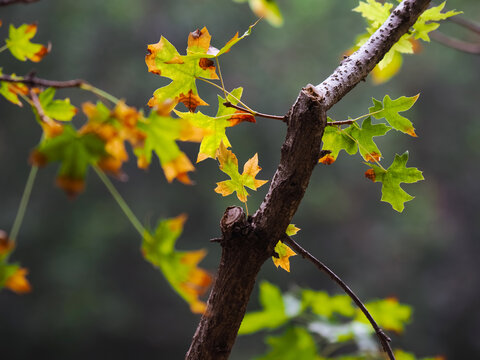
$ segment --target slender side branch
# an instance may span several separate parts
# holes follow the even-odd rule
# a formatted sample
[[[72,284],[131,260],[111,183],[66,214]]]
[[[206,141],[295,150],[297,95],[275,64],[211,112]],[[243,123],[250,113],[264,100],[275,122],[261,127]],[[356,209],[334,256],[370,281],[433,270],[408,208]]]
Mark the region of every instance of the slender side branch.
[[[285,116],[280,116],[267,114],[261,113],[255,111],[251,111],[239,106],[233,104],[229,102],[224,102],[223,105],[227,107],[231,107],[241,111],[244,111],[250,113],[251,115],[260,117],[278,120],[285,121]]]
[[[18,3],[22,3],[26,4],[36,2],[40,0],[0,0],[0,6],[5,6],[14,4]]]
[[[33,106],[37,112],[40,119],[42,121],[45,123],[51,123],[52,121],[45,113],[40,102],[38,97],[34,90],[30,88],[29,93],[32,103]]]
[[[463,41],[446,35],[438,31],[433,32],[429,35],[432,39],[448,47],[467,53],[471,54],[480,55],[480,43],[472,43]]]
[[[22,83],[30,87],[40,86],[41,87],[66,88],[79,87],[88,84],[85,80],[79,79],[70,80],[66,81],[57,81],[44,79],[29,75],[22,77],[16,77],[14,78],[8,75],[0,75],[0,81],[10,82],[15,83]]]
[[[315,87],[325,98],[324,102],[327,110],[333,106],[360,82],[366,78],[376,65],[399,39],[403,35],[410,29],[424,10],[428,7],[430,0],[403,0],[401,4],[396,8],[385,22],[369,39],[369,40],[354,53],[342,61],[339,67],[324,81]]]
[[[392,348],[389,343],[391,340],[388,336],[377,324],[363,303],[344,281],[329,268],[303,248],[289,236],[286,236],[281,240],[286,243],[296,252],[316,266],[320,270],[324,272],[335,282],[339,285],[361,310],[369,321],[378,337],[383,349],[388,355],[391,360],[395,359]]]
[[[447,19],[450,21],[471,31],[480,35],[480,24],[472,21],[460,16],[455,16]]]

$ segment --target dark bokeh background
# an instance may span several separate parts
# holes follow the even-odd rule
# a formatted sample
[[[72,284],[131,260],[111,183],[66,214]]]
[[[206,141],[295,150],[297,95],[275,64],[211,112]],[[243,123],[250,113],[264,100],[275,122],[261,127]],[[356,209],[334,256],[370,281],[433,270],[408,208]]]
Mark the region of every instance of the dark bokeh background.
[[[414,319],[404,336],[395,338],[395,344],[422,356],[442,354],[451,359],[480,358],[480,280],[478,260],[480,253],[479,207],[480,149],[479,93],[480,59],[431,42],[417,56],[406,56],[401,74],[385,85],[373,86],[370,81],[361,84],[328,114],[338,120],[366,113],[373,97],[412,95],[421,92],[420,100],[408,114],[417,129],[418,139],[391,132],[378,142],[389,165],[395,154],[410,150],[409,165],[423,169],[426,181],[403,187],[417,198],[400,215],[380,200],[380,186],[363,178],[364,167],[359,156],[348,158],[343,152],[334,166],[319,166],[294,221],[302,230],[296,239],[339,273],[363,299],[394,296],[414,307]],[[93,172],[89,174],[87,191],[72,202],[54,185],[55,169],[54,165],[40,171],[14,257],[29,269],[34,292],[22,297],[6,291],[0,293],[0,358],[5,359],[92,359],[183,358],[199,319],[169,287],[160,274],[140,257],[138,236]],[[52,53],[38,64],[16,62],[7,52],[0,54],[4,72],[23,74],[34,68],[41,77],[60,80],[83,78],[138,107],[143,107],[155,89],[169,82],[147,72],[144,60],[147,44],[156,42],[162,34],[180,49],[185,48],[188,32],[207,25],[216,47],[222,46],[238,29],[241,33],[256,20],[246,5],[224,0],[153,1],[43,0],[37,3],[0,8],[0,36],[4,39],[9,23],[39,22],[38,41],[54,43]],[[310,0],[280,1],[286,18],[285,26],[276,30],[263,21],[221,61],[227,87],[244,86],[244,99],[252,107],[266,113],[284,114],[306,83],[318,84],[336,67],[342,54],[364,28],[363,18],[351,11],[358,1]],[[226,206],[239,203],[232,197],[224,199],[212,191],[216,181],[225,179],[214,161],[201,162],[193,176],[198,185],[167,184],[157,163],[146,173],[137,169],[133,162],[126,166],[129,182],[115,184],[142,221],[153,226],[159,218],[189,213],[189,220],[177,247],[184,249],[208,248],[209,254],[201,265],[215,272],[220,247],[207,241],[219,235],[218,222]],[[0,98],[0,228],[10,230],[29,169],[26,159],[42,134],[28,108],[20,109]],[[260,119],[256,125],[243,124],[227,132],[241,164],[258,151],[262,169],[259,178],[272,178],[286,128],[274,120]],[[299,257],[293,259],[290,275],[267,262],[259,277],[280,285],[285,290],[295,285],[338,292],[336,287]],[[264,351],[263,334],[239,338],[231,359],[247,359]],[[480,7],[477,0],[450,1],[449,6],[463,11],[469,19],[480,20]],[[75,104],[96,98],[79,90],[65,90],[59,94],[71,97]],[[479,40],[453,24],[443,24],[442,31],[471,40]],[[216,104],[215,91],[200,84],[200,91],[209,103]],[[252,196],[248,208],[257,208],[267,187]],[[186,144],[182,147],[194,158],[197,144]],[[250,308],[258,306],[255,292]]]

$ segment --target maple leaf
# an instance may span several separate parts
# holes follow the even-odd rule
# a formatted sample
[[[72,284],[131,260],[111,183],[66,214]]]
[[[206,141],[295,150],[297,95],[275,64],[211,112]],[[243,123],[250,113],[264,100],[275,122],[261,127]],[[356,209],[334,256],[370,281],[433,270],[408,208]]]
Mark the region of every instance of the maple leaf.
[[[445,1],[437,6],[432,7],[428,9],[421,15],[413,26],[413,28],[415,31],[415,39],[421,39],[425,41],[429,42],[430,40],[428,33],[437,29],[440,25],[437,21],[444,20],[450,17],[464,13],[452,10],[445,13],[441,13],[446,3]]]
[[[148,45],[148,53],[145,59],[149,72],[165,77],[169,78],[173,81],[164,87],[157,89],[148,104],[151,107],[160,105],[169,100],[173,100],[175,104],[182,102],[193,113],[198,106],[208,105],[198,94],[196,83],[196,78],[202,78],[215,80],[218,79],[213,59],[229,51],[231,47],[251,33],[251,30],[255,24],[252,24],[249,28],[240,38],[237,31],[235,36],[226,43],[220,50],[210,45],[211,37],[206,27],[201,30],[197,30],[189,34],[187,51],[187,55],[180,55],[174,46],[166,39],[162,36],[158,43]]]
[[[282,14],[275,0],[248,0],[250,7],[255,14],[256,15],[261,18],[265,18],[270,24],[276,27],[282,26],[284,21]]]
[[[236,109],[231,107],[227,107],[223,104],[227,101],[237,106],[244,89],[240,87],[233,90],[227,96],[227,100],[218,95],[218,109],[215,117],[211,117],[202,113],[199,111],[195,113],[174,111],[175,113],[183,119],[190,121],[193,125],[204,130],[204,135],[201,141],[199,152],[197,158],[197,163],[208,158],[216,159],[217,151],[222,141],[227,148],[231,146],[225,132],[227,128],[238,124],[240,119]],[[249,122],[249,116],[242,119]]]
[[[199,97],[195,82],[198,77],[209,79],[218,79],[213,62],[207,59],[207,62],[197,55],[201,55],[206,59],[210,44],[211,36],[205,27],[201,30],[197,30],[189,34],[188,41],[187,56],[180,55],[173,45],[166,39],[162,36],[157,44],[148,45],[148,53],[145,61],[150,72],[172,79],[170,84],[155,91],[154,96],[149,102],[149,106],[158,105],[169,99],[174,99],[175,103],[182,102],[191,111],[195,110],[198,105],[209,105]]]
[[[384,124],[372,124],[370,116],[363,121],[361,128],[358,124],[354,123],[344,129],[336,126],[329,126],[325,128],[324,135],[322,139],[323,143],[323,149],[332,151],[318,161],[328,165],[334,162],[337,158],[340,151],[345,150],[348,154],[353,155],[359,150],[364,160],[369,161],[379,161],[381,157],[381,153],[377,146],[373,141],[373,137],[385,135],[391,128]]]
[[[8,264],[0,260],[0,289],[7,288],[12,291],[18,294],[23,294],[27,293],[31,291],[31,286],[26,277],[28,270],[24,268],[22,268],[17,264]]]
[[[40,93],[38,97],[43,110],[44,110],[45,115],[52,119],[60,121],[70,121],[74,117],[77,112],[77,108],[70,104],[70,99],[68,98],[62,100],[58,99],[54,100],[54,98],[56,91],[54,88],[48,88]]]
[[[210,285],[212,280],[211,274],[202,269],[197,267],[198,263],[203,259],[206,254],[206,250],[188,251],[179,251],[175,250],[175,244],[183,230],[183,226],[186,220],[186,215],[182,214],[174,218],[163,220],[159,222],[154,232],[147,232],[143,238],[142,247],[142,252],[145,258],[155,266],[159,268],[166,279],[172,287],[183,299],[189,303],[193,313],[203,313],[206,308],[206,304],[199,299],[199,296],[204,294]]]
[[[4,231],[0,229],[0,261],[13,250],[14,246],[14,242],[10,239],[9,240],[8,234]]]
[[[295,360],[299,359],[306,360],[325,360],[327,359],[319,356],[316,341],[310,332],[305,328],[297,326],[287,328],[283,335],[267,336],[266,341],[270,348],[268,353],[260,357],[256,357],[256,360],[276,360],[280,359],[287,360]],[[343,357],[335,359],[340,360],[349,360],[360,359],[358,358]]]
[[[401,333],[404,329],[404,327],[410,320],[412,312],[412,308],[409,306],[404,304],[400,304],[397,299],[392,297],[386,299],[367,302],[365,305],[372,316],[381,328],[394,331]],[[369,324],[368,320],[360,310],[356,309],[357,314],[354,320]]]
[[[192,124],[188,120],[182,119],[175,119],[168,116],[164,116],[153,110],[145,121],[139,124],[139,128],[146,134],[146,138],[142,146],[135,147],[134,152],[138,159],[138,166],[142,168],[148,167],[151,161],[153,151],[158,157],[166,178],[170,183],[174,178],[186,184],[192,184],[188,176],[188,172],[193,171],[194,168],[187,156],[181,151],[175,141],[180,140],[199,141],[201,137],[193,128]]]
[[[84,189],[85,177],[89,166],[96,164],[99,159],[106,156],[105,143],[97,135],[88,133],[84,134],[79,133],[71,125],[65,125],[61,134],[51,138],[45,138],[34,151],[30,158],[33,165],[39,166],[43,166],[51,162],[60,162],[60,168],[57,177],[57,185],[61,187],[69,196],[74,197]]]
[[[142,146],[147,135],[138,127],[139,120],[143,120],[143,114],[133,107],[127,106],[124,101],[119,101],[112,111],[101,102],[99,102],[95,105],[89,102],[83,104],[82,109],[89,121],[78,131],[82,134],[92,133],[96,135],[105,142],[105,148],[107,156],[101,158],[98,165],[102,170],[118,176],[122,175],[121,170],[122,164],[128,160],[128,154],[125,147],[125,142],[129,142],[133,147]]]
[[[369,179],[375,182],[382,182],[382,194],[381,201],[388,202],[396,211],[401,212],[404,210],[404,203],[413,199],[414,197],[405,192],[400,186],[401,183],[414,183],[424,179],[422,172],[415,168],[407,168],[406,164],[408,160],[408,151],[401,155],[396,154],[393,162],[389,168],[385,170],[374,164],[368,164],[371,168],[365,174]]]
[[[420,94],[410,97],[403,96],[397,99],[393,100],[386,94],[382,103],[374,98],[372,98],[374,106],[369,108],[369,111],[372,116],[377,119],[385,118],[388,123],[395,129],[414,137],[417,137],[412,123],[406,118],[400,115],[399,113],[410,109],[416,102]]]
[[[313,313],[325,317],[329,319],[333,318],[334,314],[339,314],[346,317],[351,317],[355,315],[356,309],[353,305],[351,299],[348,295],[335,295],[331,296],[327,293],[323,291],[315,291],[307,289],[302,290],[302,307],[305,308],[310,307]]]
[[[23,105],[18,96],[19,94],[24,95],[28,94],[28,88],[25,84],[21,83],[13,83],[4,81],[0,81],[0,94],[5,97],[5,99],[16,105],[22,107]],[[15,73],[10,76],[14,79],[16,78]],[[2,75],[2,68],[0,68],[0,75]]]
[[[273,256],[272,258],[274,265],[278,268],[279,266],[288,272],[290,272],[290,268],[289,257],[297,255],[291,248],[286,245],[281,241],[278,241],[274,249],[278,257]],[[300,229],[293,224],[289,224],[286,230],[286,234],[289,236],[295,235]]]
[[[261,311],[251,312],[246,314],[242,322],[238,334],[249,334],[266,328],[271,329],[277,328],[287,322],[289,317],[286,312],[285,304],[280,289],[276,286],[266,281],[261,281],[259,288],[260,288],[259,297],[260,303],[263,309]]]
[[[261,180],[255,179],[255,177],[261,169],[258,165],[258,155],[256,154],[245,163],[242,175],[238,171],[238,161],[235,155],[225,147],[222,141],[218,150],[217,155],[220,165],[219,164],[220,170],[230,176],[231,180],[222,181],[217,183],[217,187],[213,190],[223,196],[226,196],[236,192],[239,200],[245,203],[247,200],[248,193],[244,187],[248,187],[253,190],[255,190],[267,182],[267,180]]]
[[[393,7],[393,4],[387,2],[383,4],[374,0],[368,0],[366,1],[360,1],[358,6],[352,10],[361,14],[368,22],[372,30],[370,30],[372,33],[385,22],[390,15],[391,8]]]
[[[381,67],[377,65],[374,68],[371,73],[373,82],[376,85],[378,85],[386,82],[399,72],[403,62],[403,56],[398,52],[394,52],[392,58],[389,63]]]
[[[36,44],[29,41],[35,36],[37,29],[37,24],[24,24],[17,28],[12,25],[9,28],[9,37],[5,40],[9,50],[14,57],[22,61],[26,61],[28,59],[34,62],[39,62],[50,50],[50,49],[40,44]]]

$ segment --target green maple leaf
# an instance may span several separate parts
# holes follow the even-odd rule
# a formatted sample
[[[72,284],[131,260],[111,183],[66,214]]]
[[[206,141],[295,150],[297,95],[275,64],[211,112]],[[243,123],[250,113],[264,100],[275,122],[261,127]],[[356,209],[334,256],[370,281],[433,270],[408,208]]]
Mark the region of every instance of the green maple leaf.
[[[382,194],[381,201],[388,202],[396,211],[401,212],[404,210],[404,203],[413,199],[414,197],[405,192],[400,186],[401,183],[414,183],[424,179],[422,172],[415,168],[407,168],[406,164],[408,160],[408,152],[406,152],[402,155],[395,155],[394,161],[389,168],[385,170],[374,164],[368,164],[371,168],[365,174],[368,178],[375,182],[382,182]]]
[[[157,111],[151,111],[150,116],[138,124],[138,128],[147,135],[142,147],[136,147],[134,150],[135,155],[139,158],[139,167],[146,168],[151,163],[152,157],[152,153],[155,153],[158,157],[163,170],[168,181],[170,182],[175,178],[184,183],[191,183],[187,173],[194,170],[194,168],[187,156],[181,151],[176,142],[184,137],[182,134],[186,126],[184,119],[176,119],[158,114]]]
[[[269,329],[273,329],[282,325],[288,321],[288,317],[286,313],[284,301],[280,289],[274,285],[266,281],[262,281],[260,284],[260,292],[259,297],[262,311],[250,312],[245,315],[239,330],[239,334],[250,334],[266,328]]]
[[[359,150],[362,157],[367,161],[379,161],[381,157],[381,153],[377,146],[373,141],[373,137],[385,135],[391,128],[384,124],[372,124],[370,116],[362,122],[361,128],[356,122],[343,130],[335,126],[328,126],[325,130],[324,135],[322,139],[323,143],[323,149],[332,151],[325,159],[320,161],[323,163],[331,163],[336,160],[340,151],[345,150],[348,154],[353,155]]]
[[[196,107],[202,105],[208,105],[198,94],[196,83],[196,78],[218,79],[214,63],[211,59],[219,56],[229,51],[232,46],[251,33],[252,26],[239,38],[238,33],[219,50],[210,45],[211,37],[208,31],[205,27],[201,30],[197,30],[189,34],[188,40],[187,55],[180,55],[174,46],[166,39],[162,36],[159,42],[155,44],[148,45],[148,49],[149,53],[146,57],[146,63],[150,72],[172,79],[172,82],[166,86],[158,89],[154,92],[154,96],[149,102],[149,106],[158,106],[169,100],[174,100],[175,104],[181,101],[191,112],[195,111]]]
[[[246,191],[245,187],[255,190],[267,182],[267,180],[257,180],[255,177],[261,169],[258,165],[258,155],[256,154],[245,163],[242,175],[238,171],[238,161],[235,155],[225,147],[226,146],[221,142],[217,155],[220,165],[219,164],[220,170],[230,176],[231,180],[222,181],[217,183],[217,187],[213,190],[223,196],[226,196],[236,192],[239,200],[243,202],[247,201],[248,192]]]
[[[19,60],[24,61],[28,59],[35,62],[39,62],[48,52],[48,49],[44,46],[40,44],[36,44],[29,41],[35,36],[37,29],[37,24],[24,24],[17,28],[12,25],[9,28],[9,36],[6,40],[6,45],[13,56]]]
[[[388,298],[386,299],[372,301],[365,304],[366,307],[372,316],[381,328],[398,332],[402,332],[405,326],[409,321],[412,314],[412,308],[407,305],[399,303],[396,298]],[[357,314],[355,320],[368,324],[370,323],[363,313],[358,309],[356,309]]]
[[[295,326],[286,330],[283,335],[275,336],[269,336],[265,339],[271,350],[263,356],[256,358],[258,360],[276,360],[280,359],[285,360],[296,360],[300,359],[305,360],[318,360],[322,359],[318,356],[316,343],[312,335],[305,329],[301,327]]]
[[[385,22],[390,15],[391,8],[394,6],[390,3],[381,4],[375,0],[368,0],[366,1],[360,1],[358,6],[352,10],[359,13],[368,21],[368,22],[372,30],[368,32],[372,33]]]
[[[183,226],[186,220],[186,215],[183,214],[175,218],[166,219],[159,222],[154,232],[146,232],[142,244],[142,252],[144,256],[150,263],[159,268],[166,279],[172,287],[190,306],[192,312],[199,313],[203,313],[207,305],[198,298],[206,292],[213,278],[204,270],[197,267],[198,263],[203,259],[206,254],[206,250],[188,251],[179,251],[175,250],[175,244],[183,230]]]
[[[58,99],[54,100],[56,90],[53,88],[48,88],[39,95],[39,100],[42,107],[46,116],[55,120],[62,121],[70,121],[74,117],[77,112],[77,108],[70,103],[70,99],[68,98],[62,100]]]
[[[400,115],[399,113],[410,109],[414,105],[420,95],[418,93],[417,95],[410,97],[403,96],[397,99],[393,100],[387,94],[384,98],[382,103],[374,98],[372,99],[374,106],[369,108],[369,111],[372,116],[377,119],[385,118],[388,123],[395,129],[415,137],[417,136],[412,123],[406,118]]]
[[[225,132],[227,127],[233,126],[234,124],[231,120],[237,112],[237,110],[231,107],[227,107],[223,104],[227,101],[219,95],[218,100],[219,103],[217,113],[215,117],[211,117],[202,113],[199,111],[195,113],[174,111],[176,114],[182,118],[189,121],[196,127],[204,129],[205,134],[201,142],[197,160],[199,162],[209,158],[216,158],[217,151],[221,142],[227,147],[231,146]],[[236,105],[241,98],[243,90],[241,87],[233,90],[227,97],[228,102]]]
[[[71,125],[65,125],[61,134],[51,138],[45,138],[39,145],[32,156],[35,165],[44,165],[51,162],[60,162],[60,166],[57,178],[57,184],[65,190],[71,196],[75,196],[84,189],[84,180],[89,167],[97,163],[100,158],[106,156],[105,145],[103,141],[97,136],[93,134],[79,134]]]
[[[331,296],[327,293],[323,291],[315,291],[307,289],[302,290],[302,308],[304,309],[310,307],[313,313],[331,319],[335,313],[347,317],[351,317],[355,315],[356,309],[353,305],[351,299],[348,295],[335,295]]]
[[[435,21],[440,21],[459,14],[462,14],[463,12],[458,12],[454,10],[449,11],[445,13],[441,13],[444,7],[446,2],[444,2],[437,6],[428,9],[421,15],[417,21],[413,26],[413,28],[415,31],[415,39],[421,39],[425,41],[429,42],[430,40],[428,33],[437,29],[441,25]]]
[[[28,88],[25,84],[21,83],[12,83],[4,81],[0,81],[0,94],[5,97],[5,99],[16,105],[22,107],[23,105],[18,96],[20,94],[24,94],[28,93]],[[15,74],[11,74],[10,76],[15,79],[16,78]],[[3,75],[2,68],[0,68],[0,75]]]

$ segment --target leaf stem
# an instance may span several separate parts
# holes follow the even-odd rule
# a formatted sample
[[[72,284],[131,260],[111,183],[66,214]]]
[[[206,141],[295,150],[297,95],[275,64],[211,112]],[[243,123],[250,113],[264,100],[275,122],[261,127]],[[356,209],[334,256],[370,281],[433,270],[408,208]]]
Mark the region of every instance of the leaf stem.
[[[84,90],[89,91],[103,98],[108,100],[114,104],[116,104],[121,100],[117,98],[110,94],[105,91],[95,87],[87,83],[81,83],[79,87]]]
[[[115,200],[130,222],[143,239],[144,235],[145,237],[146,231],[144,227],[135,215],[113,184],[101,169],[94,165],[93,168],[96,173],[101,180],[107,188],[112,196]]]
[[[382,111],[383,111],[383,109],[371,113],[365,114],[353,119],[350,119],[338,121],[327,122],[327,126],[335,126],[346,125],[354,123],[359,120],[365,117],[367,117],[371,115],[376,114]]]
[[[227,107],[231,107],[241,111],[247,111],[250,115],[267,118],[271,119],[284,121],[285,119],[285,117],[284,116],[280,116],[267,114],[257,112],[252,110],[248,110],[239,106],[233,104],[227,101],[228,102],[223,103],[223,105]]]
[[[22,196],[16,216],[11,230],[9,236],[10,240],[15,243],[26,212],[30,197],[33,187],[38,170],[38,166],[32,166],[28,176],[27,180]]]
[[[248,111],[253,112],[255,111],[250,108],[244,103],[239,99],[236,97],[231,93],[225,89],[215,83],[203,78],[199,77],[195,78],[202,81],[203,81],[211,85],[216,87],[221,90],[226,92],[227,94],[233,98],[238,101],[238,103],[245,107]],[[224,100],[229,100],[227,99],[226,99]]]
[[[9,45],[7,44],[3,45],[5,46],[0,47],[0,53],[8,49],[9,47]]]
[[[220,79],[223,92],[224,92],[225,100],[229,100],[227,99],[227,95],[223,79],[219,62],[218,57],[215,57],[215,60],[218,68],[219,76]]]
[[[357,139],[356,139],[352,136],[339,127],[338,126],[338,130],[343,134],[348,137],[357,144],[359,148],[360,148],[368,154],[370,155],[370,156],[379,167],[385,172],[387,172],[387,170],[381,165],[379,161],[375,159],[369,151],[359,143]]]

